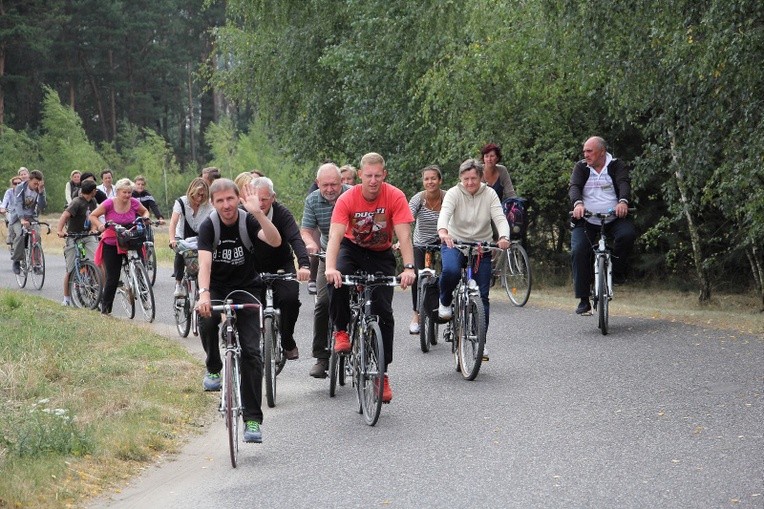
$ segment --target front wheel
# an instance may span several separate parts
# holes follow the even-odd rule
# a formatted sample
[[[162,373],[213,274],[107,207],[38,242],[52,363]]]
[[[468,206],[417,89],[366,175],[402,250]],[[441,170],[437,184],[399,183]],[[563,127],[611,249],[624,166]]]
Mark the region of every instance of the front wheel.
[[[426,304],[427,301],[425,293],[427,289],[428,278],[424,277],[418,281],[418,304],[417,308],[419,316],[419,324],[420,346],[422,352],[425,353],[429,352],[431,343],[428,334],[428,323],[432,321],[429,311]]]
[[[45,259],[43,250],[41,244],[36,243],[31,246],[31,268],[30,268],[32,283],[35,289],[40,290],[43,286],[45,279]]]
[[[179,297],[174,299],[174,314],[176,329],[181,337],[186,338],[190,332],[191,326],[191,309],[188,295],[184,297]]]
[[[23,288],[26,286],[28,275],[28,271],[27,260],[29,260],[29,254],[28,249],[24,249],[24,256],[22,260],[20,260],[20,270],[19,274],[15,274],[15,278],[19,288]]]
[[[478,295],[470,295],[467,301],[467,305],[461,317],[461,321],[459,333],[459,356],[461,372],[463,377],[468,380],[474,380],[478,375],[481,365],[486,336],[485,312],[482,301]]]
[[[276,394],[277,366],[276,349],[280,346],[276,343],[278,339],[276,331],[274,318],[271,316],[265,316],[263,324],[263,340],[264,362],[264,376],[265,380],[267,404],[271,408],[275,406]]]
[[[96,309],[100,302],[103,291],[102,272],[94,263],[89,260],[81,260],[79,264],[79,271],[76,267],[69,275],[69,288],[72,299],[76,306],[88,309]]]
[[[133,319],[135,315],[135,295],[134,295],[131,281],[132,279],[127,265],[123,265],[122,276],[122,280],[116,291],[116,296],[120,301],[123,308],[128,318]]]
[[[609,293],[607,281],[608,281],[607,273],[608,269],[608,263],[606,258],[603,256],[598,259],[598,271],[599,271],[597,279],[598,301],[598,325],[603,335],[607,335],[609,322]]]
[[[500,271],[500,276],[501,284],[510,300],[516,306],[522,307],[527,303],[531,289],[531,271],[529,259],[527,253],[523,247],[517,243],[513,243],[509,249],[502,256],[502,263]]]
[[[367,326],[360,353],[361,364],[360,375],[361,387],[360,385],[361,405],[365,422],[370,426],[374,426],[379,418],[381,409],[384,380],[384,351],[381,331],[376,321],[370,321]]]
[[[225,353],[224,378],[223,382],[224,414],[225,422],[228,434],[229,451],[231,462],[233,468],[237,468],[239,429],[240,419],[239,382],[238,383],[239,374],[234,351],[230,350]]]
[[[146,242],[145,245],[146,246],[145,253],[146,267],[150,282],[151,286],[153,287],[155,283],[156,279],[157,269],[157,259],[155,247],[153,242]]]
[[[152,287],[150,281],[149,276],[145,268],[141,262],[136,261],[135,266],[136,285],[138,294],[137,299],[145,319],[150,323],[155,319],[155,300]]]

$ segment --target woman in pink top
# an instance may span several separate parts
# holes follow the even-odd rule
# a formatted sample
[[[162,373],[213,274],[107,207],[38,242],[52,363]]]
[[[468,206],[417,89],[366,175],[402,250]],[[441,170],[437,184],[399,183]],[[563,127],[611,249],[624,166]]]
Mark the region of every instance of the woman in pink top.
[[[126,253],[117,246],[116,234],[113,228],[108,228],[98,219],[103,215],[106,220],[127,227],[131,227],[137,217],[142,217],[148,221],[150,212],[136,199],[132,197],[134,185],[128,178],[122,178],[114,186],[116,195],[104,201],[89,215],[92,227],[103,233],[96,255],[96,263],[101,263],[106,275],[106,281],[101,306],[101,312],[106,315],[111,313],[113,302],[120,276],[123,259]]]

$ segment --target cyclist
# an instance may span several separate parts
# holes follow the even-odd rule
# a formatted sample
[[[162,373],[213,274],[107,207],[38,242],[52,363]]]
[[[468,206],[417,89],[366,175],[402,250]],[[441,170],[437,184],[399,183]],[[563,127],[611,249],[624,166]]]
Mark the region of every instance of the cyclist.
[[[22,227],[29,227],[30,221],[36,219],[38,215],[48,205],[44,185],[44,176],[40,170],[31,170],[27,181],[20,183],[15,189],[12,210],[12,219],[9,225],[13,230],[14,237],[12,251],[13,270],[14,274],[20,274],[22,260],[24,256],[24,237],[21,233]]]
[[[131,197],[138,199],[157,219],[157,222],[162,226],[165,222],[164,218],[153,196],[146,189],[146,180],[144,176],[139,175],[134,178],[134,189]]]
[[[90,231],[90,224],[89,215],[99,206],[95,200],[96,186],[95,182],[89,180],[82,183],[79,194],[72,201],[62,214],[58,222],[57,230],[58,237],[63,238],[67,236],[64,230],[65,226],[67,232],[76,233],[86,233]],[[79,254],[76,245],[76,240],[72,238],[67,238],[64,248],[64,253],[66,265],[66,270],[63,282],[64,298],[62,305],[71,306],[71,298],[69,290],[69,276],[75,265],[76,258]],[[96,248],[98,243],[95,237],[83,237],[83,241],[89,259],[94,261]]]
[[[169,245],[174,251],[178,240],[196,237],[202,222],[208,218],[210,213],[214,209],[209,200],[209,187],[205,179],[198,177],[192,180],[187,189],[186,195],[175,200],[169,227],[170,236]],[[185,263],[182,255],[176,252],[174,262],[174,275],[176,282],[174,297],[181,297],[185,295],[186,289],[181,283],[185,268]]]
[[[0,214],[5,215],[5,221],[8,232],[5,244],[12,245],[13,241],[13,231],[9,226],[12,221],[12,206],[14,198],[14,190],[22,181],[20,177],[15,176],[10,179],[11,187],[7,189],[0,204]]]
[[[480,149],[483,166],[484,164],[482,181],[486,183],[496,192],[500,202],[507,198],[515,198],[517,195],[506,167],[498,163],[502,161],[502,156],[500,147],[493,143],[488,143]]]
[[[409,207],[416,222],[413,234],[413,244],[418,245],[427,245],[436,244],[440,242],[437,230],[437,223],[445,192],[441,187],[443,179],[440,168],[436,165],[428,165],[422,171],[422,179],[424,190],[414,195],[409,202]],[[419,314],[417,310],[418,287],[415,283],[411,288],[413,304],[413,314],[409,329],[410,334],[419,334]],[[424,268],[425,250],[418,247],[413,247],[416,270]]]
[[[454,291],[461,277],[461,271],[464,261],[464,254],[453,245],[455,240],[466,242],[489,242],[493,239],[492,220],[498,231],[498,248],[509,249],[509,226],[496,192],[485,183],[481,182],[483,170],[481,163],[474,159],[467,159],[459,167],[459,183],[446,192],[437,224],[439,237],[442,243],[441,254],[440,303],[438,311],[440,320],[449,320],[452,316],[451,305]],[[485,312],[486,328],[487,332],[489,319],[489,294],[491,278],[491,254],[489,250],[478,258],[479,264],[473,273],[474,279],[478,285]],[[484,347],[483,359],[488,361],[489,355]]]
[[[333,163],[325,163],[319,167],[316,176],[317,189],[310,193],[305,199],[303,215],[300,227],[300,233],[309,253],[314,254],[326,249],[332,212],[336,202],[340,195],[350,189],[350,185],[343,185],[339,168]],[[316,301],[313,314],[314,318],[312,353],[313,357],[317,359],[316,364],[310,369],[310,376],[317,378],[325,378],[327,374],[330,353],[326,350],[329,320],[329,298],[325,275],[325,260],[319,260],[316,275]],[[320,233],[320,238],[317,244],[316,239],[316,232]]]
[[[569,187],[569,198],[573,207],[574,227],[571,236],[571,255],[575,297],[581,300],[576,309],[577,315],[589,314],[591,310],[590,297],[590,287],[593,276],[592,248],[599,234],[599,219],[582,220],[586,210],[597,213],[604,213],[614,209],[616,217],[611,219],[606,226],[606,234],[614,238],[612,265],[612,276],[614,285],[625,283],[627,260],[636,239],[636,231],[632,222],[627,216],[631,190],[629,170],[622,160],[616,159],[608,152],[605,140],[598,136],[588,138],[583,146],[584,159],[577,162],[572,171]]]
[[[130,228],[138,216],[149,220],[149,212],[137,199],[132,198],[133,182],[126,177],[117,181],[113,186],[116,194],[114,198],[109,198],[99,205],[90,215],[91,228],[103,233],[102,237],[96,252],[94,261],[96,265],[103,266],[106,280],[101,305],[101,313],[110,315],[126,252],[118,246],[115,229],[107,228],[99,216],[104,216],[104,220],[125,226]]]
[[[79,194],[81,186],[81,172],[77,170],[73,170],[70,174],[70,180],[66,183],[65,188],[65,198],[67,206],[71,203],[74,198]]]
[[[203,388],[208,391],[220,391],[220,373],[222,366],[218,337],[219,313],[211,314],[211,299],[222,300],[232,291],[243,290],[258,296],[263,285],[256,268],[253,252],[246,248],[239,231],[240,214],[245,216],[247,234],[252,241],[258,239],[274,247],[281,245],[281,236],[266,214],[261,209],[258,194],[251,185],[243,186],[241,196],[235,183],[229,179],[219,178],[210,187],[210,193],[219,223],[219,241],[215,244],[215,227],[211,216],[200,225],[198,240],[199,252],[199,301],[196,308],[202,318],[200,322],[200,335],[206,355],[207,372],[203,381]],[[260,427],[263,420],[262,404],[262,358],[260,348],[259,313],[253,310],[242,310],[237,312],[237,326],[242,354],[241,394],[244,408],[243,417],[245,423],[244,442],[262,442],[262,434]],[[241,202],[247,211],[238,209]]]
[[[342,286],[342,274],[353,274],[359,269],[371,274],[379,272],[389,276],[395,274],[396,262],[391,248],[393,233],[400,241],[400,249],[405,268],[400,275],[401,288],[405,289],[414,282],[416,278],[411,237],[411,225],[413,218],[403,191],[383,181],[387,175],[384,158],[376,153],[367,153],[361,160],[359,175],[362,182],[339,197],[333,211],[326,253],[326,278],[330,296],[330,313],[337,330],[334,334],[335,353],[348,353],[351,347],[347,329],[350,317],[348,288]],[[385,376],[382,398],[383,402],[390,402],[393,398],[386,369],[393,359],[394,320],[392,310],[393,286],[376,288],[372,305],[372,313],[378,316],[384,345]]]
[[[299,281],[308,281],[310,274],[310,259],[293,214],[283,205],[277,201],[272,181],[267,177],[254,177],[251,183],[259,197],[260,208],[278,230],[282,240],[280,246],[274,247],[258,239],[253,242],[256,269],[260,272],[275,273],[282,269],[285,273],[295,274],[295,256],[298,262],[297,281],[274,281],[272,285],[274,297],[274,306],[278,308],[281,314],[280,329],[282,347],[288,360],[298,360],[299,351],[294,338],[295,325],[298,318],[301,303],[299,299]]]

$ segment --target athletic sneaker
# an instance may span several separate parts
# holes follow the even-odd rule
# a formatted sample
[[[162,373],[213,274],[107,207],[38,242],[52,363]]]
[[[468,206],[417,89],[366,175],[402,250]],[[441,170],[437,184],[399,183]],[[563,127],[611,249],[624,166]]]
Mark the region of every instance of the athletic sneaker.
[[[334,351],[337,353],[348,353],[351,349],[351,345],[348,333],[343,330],[339,331],[335,331],[333,334],[334,338]]]
[[[384,374],[384,379],[382,397],[382,403],[388,403],[392,400],[393,394],[389,382],[388,374]]]
[[[212,392],[216,392],[221,390],[221,379],[219,373],[206,373],[206,374],[203,380],[203,385],[204,391]]]
[[[482,357],[482,361],[489,361],[490,357],[489,356],[488,349],[486,345],[484,345]]]
[[[579,304],[576,309],[576,314],[581,315],[589,314],[591,311],[591,306],[588,298],[585,298],[580,300]]]
[[[438,314],[440,320],[450,320],[452,317],[452,310],[450,305],[448,306],[444,305],[441,303],[439,303]]]
[[[317,293],[317,287],[316,282],[311,280],[308,284],[308,291],[310,295],[316,295]]]
[[[186,295],[186,289],[184,285],[176,282],[174,294],[174,298],[183,297]]]
[[[262,443],[262,433],[260,427],[260,423],[255,421],[246,421],[244,431],[243,437],[243,441],[247,443]]]

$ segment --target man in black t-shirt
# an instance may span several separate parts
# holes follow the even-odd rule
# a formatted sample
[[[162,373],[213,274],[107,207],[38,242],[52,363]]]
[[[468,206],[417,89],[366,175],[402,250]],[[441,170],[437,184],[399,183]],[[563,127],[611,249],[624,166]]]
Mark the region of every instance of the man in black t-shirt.
[[[239,229],[240,214],[246,214],[246,232],[251,240],[258,239],[275,248],[281,244],[281,234],[261,209],[258,194],[251,185],[243,186],[241,197],[234,181],[220,178],[214,181],[210,188],[210,197],[216,212],[200,225],[198,236],[199,270],[198,276],[199,292],[200,335],[206,355],[207,372],[202,384],[206,391],[220,390],[220,372],[222,368],[218,338],[218,325],[220,321],[220,313],[211,313],[211,301],[221,302],[232,292],[237,291],[231,298],[236,302],[253,302],[260,293],[262,284],[259,274],[255,268],[254,255],[242,240]],[[243,417],[245,424],[243,441],[260,443],[263,439],[260,428],[263,418],[261,406],[262,398],[262,359],[260,347],[259,314],[257,310],[239,310],[237,314],[236,324],[242,351],[241,366],[241,393],[244,410]],[[216,241],[214,221],[219,221],[219,236]],[[239,210],[239,204],[243,205],[246,211]]]
[[[96,185],[94,181],[88,180],[81,184],[79,196],[75,197],[62,214],[57,225],[57,237],[64,238],[69,233],[86,233],[90,231],[90,224],[88,218],[91,212],[97,208],[98,204],[95,199]],[[66,267],[66,273],[64,277],[64,298],[62,305],[68,306],[72,304],[69,290],[69,276],[75,265],[75,258],[78,257],[75,239],[67,238],[64,248]],[[95,237],[87,237],[82,239],[84,243],[88,259],[93,260],[98,243]]]

